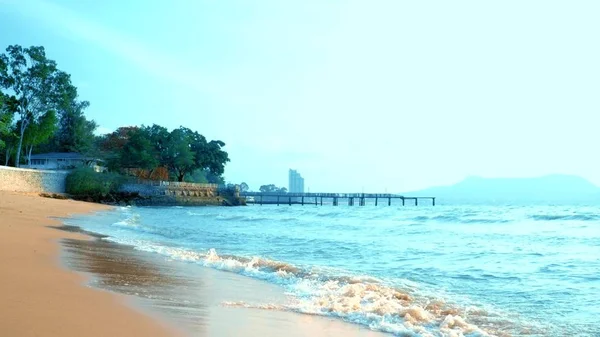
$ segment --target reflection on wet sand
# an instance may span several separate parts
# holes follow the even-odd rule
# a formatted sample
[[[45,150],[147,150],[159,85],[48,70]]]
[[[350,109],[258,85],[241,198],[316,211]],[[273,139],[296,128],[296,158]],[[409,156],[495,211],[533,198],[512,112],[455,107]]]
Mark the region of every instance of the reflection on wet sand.
[[[147,254],[135,250],[130,246],[126,246],[99,239],[103,236],[94,235],[95,239],[90,240],[68,239],[62,239],[65,255],[64,260],[69,268],[84,273],[90,273],[92,278],[89,282],[92,286],[131,296],[133,303],[142,310],[152,315],[159,315],[176,324],[197,335],[202,332],[205,325],[202,323],[206,316],[206,309],[201,297],[186,298],[184,292],[194,287],[201,287],[201,280],[192,281],[187,279],[163,260],[153,258]],[[77,231],[77,227],[65,226],[64,230]]]
[[[339,320],[325,317],[305,315],[284,311],[234,307],[223,305],[228,302],[240,302],[272,305],[277,308],[290,300],[280,287],[236,274],[214,270],[189,263],[169,260],[153,254],[136,250],[131,247],[102,240],[103,236],[83,231],[73,226],[63,226],[58,229],[83,233],[93,236],[93,240],[64,239],[62,243],[64,248],[64,261],[68,267],[79,272],[91,274],[90,285],[130,296],[134,304],[143,311],[158,318],[162,318],[181,329],[191,336],[235,336],[250,335],[295,337],[296,336],[386,336],[387,334],[372,331],[361,326],[345,323]]]

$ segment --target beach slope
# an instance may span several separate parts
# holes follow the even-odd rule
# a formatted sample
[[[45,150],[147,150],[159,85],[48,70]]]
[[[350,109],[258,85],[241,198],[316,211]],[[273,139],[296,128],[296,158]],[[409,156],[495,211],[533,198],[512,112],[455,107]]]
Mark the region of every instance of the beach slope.
[[[124,298],[107,292],[85,287],[83,276],[60,267],[58,256],[60,249],[58,242],[61,238],[82,238],[81,234],[58,231],[47,226],[60,225],[59,221],[52,220],[48,217],[63,217],[73,214],[90,212],[106,209],[105,206],[74,201],[43,198],[36,195],[29,195],[0,191],[0,297],[2,301],[0,308],[0,324],[3,336],[59,336],[63,337],[76,336],[171,336],[177,334],[164,325],[124,305]]]

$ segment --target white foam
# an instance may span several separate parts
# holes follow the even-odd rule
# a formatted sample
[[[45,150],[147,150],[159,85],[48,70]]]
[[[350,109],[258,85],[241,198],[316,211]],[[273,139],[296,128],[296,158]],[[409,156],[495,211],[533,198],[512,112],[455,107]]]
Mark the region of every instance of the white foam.
[[[308,314],[336,317],[355,323],[367,326],[375,330],[393,333],[402,336],[461,337],[492,336],[475,325],[468,322],[460,316],[444,314],[449,311],[439,309],[445,305],[441,302],[433,306],[415,301],[408,293],[386,285],[382,280],[365,276],[343,277],[335,279],[329,276],[329,280],[321,275],[302,273],[299,268],[285,263],[261,258],[225,257],[219,256],[215,249],[209,249],[205,254],[188,249],[168,247],[141,240],[132,240],[128,242],[115,240],[122,243],[131,244],[141,250],[159,253],[181,261],[189,261],[208,267],[241,274],[279,284],[286,289],[286,294],[292,295],[297,299],[288,305],[253,304],[228,302],[223,305],[274,310],[285,310]]]

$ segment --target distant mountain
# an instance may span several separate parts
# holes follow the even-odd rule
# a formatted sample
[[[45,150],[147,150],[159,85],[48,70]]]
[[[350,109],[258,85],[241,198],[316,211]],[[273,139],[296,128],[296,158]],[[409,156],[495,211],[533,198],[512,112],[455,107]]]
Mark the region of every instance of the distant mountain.
[[[471,177],[451,186],[434,187],[418,191],[402,193],[406,196],[434,196],[449,202],[485,203],[490,202],[515,203],[530,202],[573,202],[600,201],[600,188],[583,178],[577,176],[563,175],[550,175],[534,178],[493,178]]]

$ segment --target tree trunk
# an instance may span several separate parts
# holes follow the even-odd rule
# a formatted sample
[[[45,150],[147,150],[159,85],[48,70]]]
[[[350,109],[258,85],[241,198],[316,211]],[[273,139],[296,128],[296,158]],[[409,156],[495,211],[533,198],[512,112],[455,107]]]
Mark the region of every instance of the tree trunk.
[[[29,167],[31,164],[31,157],[33,146],[34,145],[30,145],[29,148],[29,150],[27,152],[27,160]]]
[[[12,145],[11,147],[7,147],[5,155],[5,166],[8,166],[12,150]]]
[[[22,146],[24,135],[25,130],[28,125],[29,121],[27,113],[27,106],[24,99],[22,99],[20,103],[20,107],[21,111],[20,112],[21,117],[20,134],[17,150],[16,157],[15,167],[20,167],[20,159],[22,148]],[[26,97],[24,93],[23,95],[25,97]]]
[[[16,156],[15,167],[20,167],[20,158],[22,149],[22,145],[24,134],[25,129],[26,121],[22,120],[21,126],[20,129],[21,129],[20,136],[18,144]]]

